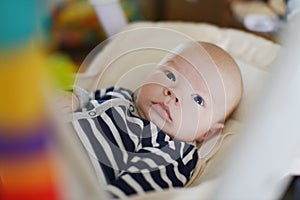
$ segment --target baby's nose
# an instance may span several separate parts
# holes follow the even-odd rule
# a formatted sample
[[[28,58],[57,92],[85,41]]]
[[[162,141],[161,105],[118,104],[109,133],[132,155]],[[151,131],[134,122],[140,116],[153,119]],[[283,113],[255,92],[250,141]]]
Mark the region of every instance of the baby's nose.
[[[175,103],[179,103],[179,99],[178,98],[173,91],[169,88],[165,88],[164,93],[165,96],[169,97],[168,101],[173,100],[174,98]]]

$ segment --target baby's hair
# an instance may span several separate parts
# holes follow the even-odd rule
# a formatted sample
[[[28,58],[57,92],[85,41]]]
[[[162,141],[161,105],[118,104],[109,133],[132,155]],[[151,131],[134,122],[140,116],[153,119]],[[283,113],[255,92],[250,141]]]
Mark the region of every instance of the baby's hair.
[[[241,98],[243,91],[243,83],[241,73],[238,65],[235,61],[234,59],[227,51],[220,47],[214,44],[206,42],[198,41],[198,45],[199,44],[207,51],[209,55],[212,59],[217,67],[224,70],[230,71],[230,74],[226,73],[231,77],[231,84],[236,84],[234,85],[238,87],[237,91],[237,94],[233,100],[233,104],[228,107],[224,120],[226,120],[233,112],[238,106],[241,100]]]

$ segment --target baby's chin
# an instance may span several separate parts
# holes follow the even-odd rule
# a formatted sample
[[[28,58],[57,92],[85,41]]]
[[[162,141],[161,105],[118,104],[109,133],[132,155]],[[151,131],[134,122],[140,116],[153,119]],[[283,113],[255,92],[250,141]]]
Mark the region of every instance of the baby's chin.
[[[153,114],[151,119],[151,115],[147,118],[146,119],[150,121],[154,124],[167,135],[172,139],[178,141],[187,142],[191,142],[195,141],[194,138],[192,138],[182,137],[182,136],[178,130],[178,128],[175,128],[173,127],[174,130],[173,131],[171,126],[170,128],[170,124],[164,120],[159,120],[159,118],[154,118]]]
[[[171,126],[167,120],[163,118],[156,112],[151,111],[151,107],[149,110],[145,111],[141,110],[143,109],[138,109],[139,116],[151,122],[157,126],[159,130],[163,131],[163,132],[171,138],[173,139],[176,138],[177,130],[178,132],[177,128],[174,130],[172,130]]]
[[[165,130],[166,120],[162,118],[155,112],[151,111],[151,109],[150,109],[147,116],[146,115],[146,119],[150,121],[156,125],[159,129],[164,131]]]

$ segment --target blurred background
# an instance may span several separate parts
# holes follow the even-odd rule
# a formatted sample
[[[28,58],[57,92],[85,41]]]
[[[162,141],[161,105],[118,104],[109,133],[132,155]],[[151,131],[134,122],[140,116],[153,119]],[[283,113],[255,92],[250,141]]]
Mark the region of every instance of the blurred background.
[[[268,39],[272,41],[278,42],[278,33],[286,21],[288,12],[286,0],[120,0],[119,2],[125,15],[127,22],[146,21],[183,21],[209,23],[222,27],[226,27],[235,28],[250,32]],[[49,50],[59,52],[70,58],[74,65],[78,67],[87,54],[98,44],[108,38],[104,30],[91,3],[86,0],[53,0],[48,2],[49,15],[45,21],[47,28]]]
[[[65,197],[67,188],[61,189],[67,181],[62,179],[60,175],[70,171],[63,166],[62,158],[56,147],[60,145],[56,134],[60,132],[55,125],[54,112],[49,106],[49,100],[53,90],[70,91],[74,80],[74,73],[85,68],[80,65],[93,48],[110,37],[128,23],[142,21],[179,21],[209,23],[220,27],[235,28],[258,35],[276,43],[280,43],[278,36],[288,20],[299,10],[299,1],[291,0],[169,0],[46,0],[20,0],[16,2],[8,0],[2,0],[0,10],[0,135],[0,199],[10,200],[71,199],[81,199],[85,197],[70,198]],[[116,23],[115,32],[109,32],[106,24],[113,21]],[[110,2],[114,4],[114,8],[109,7]],[[97,6],[101,12],[96,12]]]

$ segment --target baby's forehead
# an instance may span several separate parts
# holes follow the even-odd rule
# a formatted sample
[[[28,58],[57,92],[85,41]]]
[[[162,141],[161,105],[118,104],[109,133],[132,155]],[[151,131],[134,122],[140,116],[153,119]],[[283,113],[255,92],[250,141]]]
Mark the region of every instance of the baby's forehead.
[[[200,77],[204,79],[208,84],[212,81],[212,84],[217,81],[218,82],[223,79],[222,77],[230,71],[230,67],[221,67],[217,65],[229,65],[225,63],[227,63],[229,58],[227,54],[223,53],[223,50],[216,46],[212,45],[201,45],[196,42],[192,43],[187,43],[180,45],[168,54],[164,59],[165,63],[170,63],[174,62],[176,65],[172,66],[178,71],[184,72],[187,71],[193,71],[196,77]]]
[[[171,65],[174,69],[183,75],[187,76],[188,74],[188,79],[191,80],[197,81],[201,84],[206,84],[208,89],[212,88],[220,87],[224,87],[223,77],[229,72],[220,68],[213,59],[207,51],[201,51],[200,53],[193,51],[193,48],[187,48],[187,51],[183,51],[176,55],[171,58],[168,62],[175,63]],[[216,89],[212,89],[213,91]]]
[[[211,56],[209,51],[208,51],[203,47],[200,45],[188,45],[177,49],[176,48],[174,52],[171,52],[172,56],[169,56],[170,59],[180,59],[193,65],[196,67],[201,64],[204,63],[209,64],[214,63],[214,61]]]
[[[201,53],[193,51],[193,49],[188,48],[186,51],[184,50],[178,53],[179,54],[174,54],[170,56],[165,60],[164,64],[168,64],[168,63],[175,69],[182,72],[191,71],[196,75],[213,78],[212,74],[214,74],[219,77],[218,67],[215,63],[214,61],[208,53],[202,51]]]

